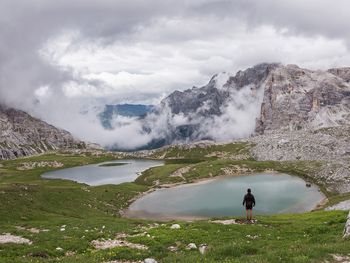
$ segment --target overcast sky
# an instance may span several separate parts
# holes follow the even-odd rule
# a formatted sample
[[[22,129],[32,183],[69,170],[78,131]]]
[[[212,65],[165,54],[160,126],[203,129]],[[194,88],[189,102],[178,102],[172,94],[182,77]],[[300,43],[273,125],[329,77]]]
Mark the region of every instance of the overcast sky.
[[[263,62],[280,62],[315,69],[322,69],[350,65],[350,25],[349,20],[350,0],[172,0],[61,0],[57,1],[45,0],[0,0],[0,98],[1,102],[41,114],[43,118],[56,124],[56,117],[73,102],[80,105],[92,100],[116,102],[147,103],[156,103],[163,97],[176,89],[182,90],[206,84],[213,74],[223,71],[233,72]]]

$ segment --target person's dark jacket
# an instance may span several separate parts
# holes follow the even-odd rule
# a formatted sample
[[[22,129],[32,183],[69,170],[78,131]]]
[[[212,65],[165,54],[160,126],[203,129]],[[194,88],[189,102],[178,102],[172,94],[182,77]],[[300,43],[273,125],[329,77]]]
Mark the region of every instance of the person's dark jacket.
[[[244,205],[249,206],[255,206],[255,199],[253,194],[249,193],[248,193],[244,196],[243,203],[243,207]]]

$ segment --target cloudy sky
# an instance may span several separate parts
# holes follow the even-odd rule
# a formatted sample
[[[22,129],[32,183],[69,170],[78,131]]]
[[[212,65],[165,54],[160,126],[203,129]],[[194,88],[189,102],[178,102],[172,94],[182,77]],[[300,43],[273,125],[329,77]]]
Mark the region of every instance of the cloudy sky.
[[[346,0],[178,0],[62,0],[58,1],[42,0],[0,0],[0,101],[9,105],[22,108],[56,125],[75,131],[62,115],[64,111],[77,113],[97,101],[104,102],[156,103],[175,89],[181,90],[206,84],[214,73],[223,71],[234,72],[261,62],[280,62],[315,69],[321,69],[350,65],[350,28],[349,19],[350,1]]]

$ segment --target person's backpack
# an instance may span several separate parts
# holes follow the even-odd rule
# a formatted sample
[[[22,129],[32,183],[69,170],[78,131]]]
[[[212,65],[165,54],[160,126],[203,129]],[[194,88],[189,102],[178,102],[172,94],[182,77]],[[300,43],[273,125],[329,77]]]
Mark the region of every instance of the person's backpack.
[[[252,206],[253,204],[253,196],[248,194],[247,194],[245,199],[246,203],[246,206]]]

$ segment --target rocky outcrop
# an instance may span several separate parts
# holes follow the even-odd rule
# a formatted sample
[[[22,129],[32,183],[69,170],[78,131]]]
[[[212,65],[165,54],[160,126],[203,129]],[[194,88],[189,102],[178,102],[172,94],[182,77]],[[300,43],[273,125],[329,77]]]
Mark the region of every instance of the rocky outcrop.
[[[342,210],[349,211],[350,209],[350,200],[346,200],[329,207],[328,206],[325,210],[327,211],[336,210]],[[350,223],[349,221],[349,225],[350,227]],[[350,235],[350,230],[349,233]]]
[[[74,138],[69,132],[57,128],[31,116],[25,112],[11,108],[0,106],[0,159],[12,159],[46,152],[52,150],[85,148],[86,144],[83,142]]]
[[[260,116],[257,121],[256,131],[261,134],[274,130],[289,130],[293,131],[298,130],[337,126],[346,124],[350,124],[350,86],[348,82],[350,75],[350,70],[342,69],[332,69],[327,72],[323,71],[314,71],[300,68],[294,65],[276,67],[268,76],[265,85],[264,99],[262,103]]]
[[[342,68],[333,68],[328,70],[328,72],[329,72],[341,78],[347,82],[348,83],[350,83],[350,67],[346,67]]]

